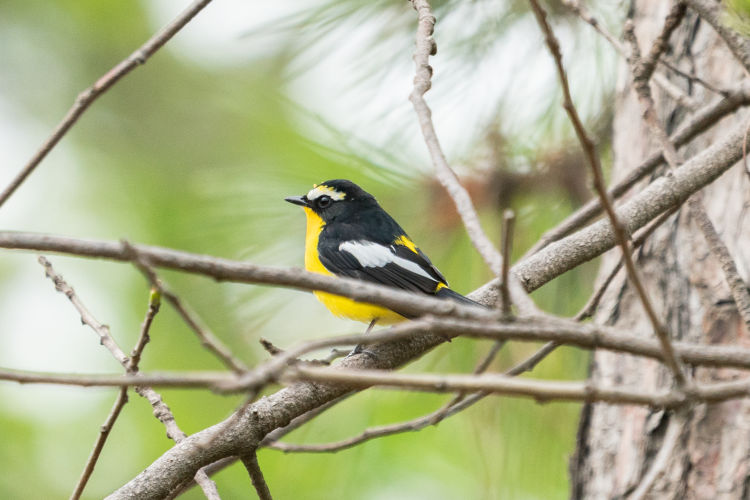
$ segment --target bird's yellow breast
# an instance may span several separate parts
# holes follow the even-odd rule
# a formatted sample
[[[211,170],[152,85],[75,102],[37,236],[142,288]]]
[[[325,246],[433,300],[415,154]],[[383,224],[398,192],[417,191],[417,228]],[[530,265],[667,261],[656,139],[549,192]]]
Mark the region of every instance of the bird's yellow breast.
[[[391,310],[376,305],[360,302],[344,297],[315,290],[315,295],[334,315],[367,323],[377,318],[379,324],[393,324],[407,319]],[[308,207],[303,207],[307,218],[307,225],[305,243],[305,270],[326,275],[333,275],[322,263],[319,258],[318,249],[319,236],[326,223],[313,211]]]

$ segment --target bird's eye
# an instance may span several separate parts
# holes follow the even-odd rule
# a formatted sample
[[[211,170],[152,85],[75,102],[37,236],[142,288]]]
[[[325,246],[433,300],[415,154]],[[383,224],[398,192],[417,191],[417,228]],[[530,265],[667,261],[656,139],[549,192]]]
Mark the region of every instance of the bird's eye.
[[[326,195],[322,195],[324,196],[319,197],[317,201],[317,204],[318,208],[324,209],[328,207],[332,204],[333,200],[328,196]]]

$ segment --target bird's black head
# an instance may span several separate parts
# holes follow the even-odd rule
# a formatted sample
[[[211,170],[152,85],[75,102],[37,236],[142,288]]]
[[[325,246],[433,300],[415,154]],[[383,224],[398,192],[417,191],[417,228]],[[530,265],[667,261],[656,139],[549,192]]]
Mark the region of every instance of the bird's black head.
[[[378,205],[374,197],[349,180],[336,179],[317,184],[306,195],[289,197],[285,201],[310,209],[327,222],[343,214],[350,213],[356,208],[363,208]]]

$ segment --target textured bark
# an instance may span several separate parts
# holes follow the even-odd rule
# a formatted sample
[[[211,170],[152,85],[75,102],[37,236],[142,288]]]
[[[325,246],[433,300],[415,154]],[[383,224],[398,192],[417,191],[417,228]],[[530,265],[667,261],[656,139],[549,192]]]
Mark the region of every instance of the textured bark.
[[[719,262],[713,256],[686,205],[649,239],[637,257],[650,298],[666,323],[673,338],[711,344],[750,346],[750,335],[737,310]],[[694,406],[689,412],[688,420],[663,473],[657,479],[646,498],[737,499],[750,497],[750,400],[742,399],[724,403]],[[643,408],[593,404],[584,406],[580,423],[577,453],[571,464],[572,498],[624,498],[637,487],[655,460],[672,414]],[[704,190],[706,211],[734,259],[745,284],[750,276],[750,181],[739,164]],[[746,77],[742,67],[710,26],[689,9],[686,18],[671,38],[667,57],[719,87],[730,88]],[[633,91],[628,70],[623,66],[618,86],[614,128],[614,177],[619,178],[657,149],[641,117],[643,112]],[[657,361],[601,351],[596,353],[591,364],[592,377],[599,383],[623,383],[648,390],[670,386],[672,377]],[[620,276],[606,295],[595,321],[653,337],[652,328],[632,287]],[[647,54],[672,3],[665,0],[636,0],[632,12],[641,51]],[[748,117],[738,112],[683,149],[683,159],[715,142]],[[688,115],[652,85],[661,122],[671,133]],[[698,381],[727,380],[747,376],[737,371],[697,368],[690,373]],[[709,102],[717,97],[698,85],[689,85],[683,77],[669,77],[699,102]],[[602,275],[606,275],[620,256],[611,251],[602,265]]]

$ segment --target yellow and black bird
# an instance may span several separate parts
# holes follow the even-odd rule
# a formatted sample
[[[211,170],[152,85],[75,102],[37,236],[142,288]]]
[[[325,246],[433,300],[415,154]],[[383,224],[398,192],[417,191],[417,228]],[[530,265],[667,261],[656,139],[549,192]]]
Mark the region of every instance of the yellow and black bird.
[[[289,197],[284,200],[304,208],[307,218],[305,246],[305,269],[322,274],[350,277],[399,289],[475,305],[479,304],[449,289],[446,279],[387,212],[378,203],[374,197],[349,180],[336,179],[316,185],[305,195]],[[368,323],[368,331],[375,323],[392,324],[407,319],[408,315],[382,307],[323,292],[316,291],[315,295],[334,315]]]

